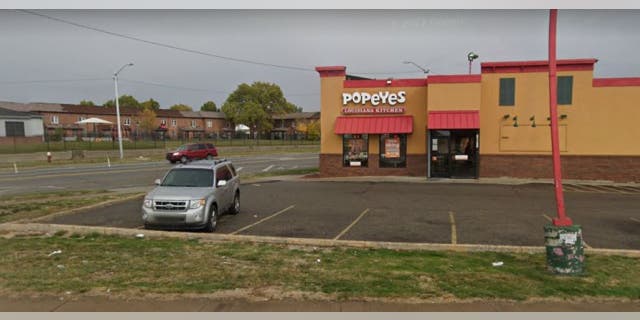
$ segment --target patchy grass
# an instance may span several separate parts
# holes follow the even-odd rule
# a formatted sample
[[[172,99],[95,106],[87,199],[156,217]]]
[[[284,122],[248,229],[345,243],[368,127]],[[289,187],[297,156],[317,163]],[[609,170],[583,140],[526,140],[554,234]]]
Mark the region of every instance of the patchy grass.
[[[162,239],[140,239],[93,235],[84,236],[60,234],[48,237],[25,237],[0,239],[0,288],[14,292],[60,293],[65,291],[80,292],[104,292],[108,289],[113,293],[128,295],[159,293],[209,293],[225,290],[270,288],[285,294],[289,292],[318,293],[339,299],[355,299],[368,297],[389,298],[488,298],[519,300],[530,298],[557,298],[598,297],[640,299],[640,259],[610,256],[587,256],[587,275],[580,277],[560,277],[549,274],[545,268],[544,254],[469,253],[379,250],[368,249],[292,247],[277,245],[234,243],[203,243],[192,240]],[[504,267],[491,267],[491,261],[504,261]],[[62,250],[61,254],[47,255],[56,250]]]
[[[124,194],[124,193],[111,192],[104,190],[88,190],[86,191],[72,191],[50,192],[36,193],[11,196],[5,196],[0,198],[0,223],[24,219],[32,219],[41,217],[58,212],[78,208],[134,195],[135,193]]]

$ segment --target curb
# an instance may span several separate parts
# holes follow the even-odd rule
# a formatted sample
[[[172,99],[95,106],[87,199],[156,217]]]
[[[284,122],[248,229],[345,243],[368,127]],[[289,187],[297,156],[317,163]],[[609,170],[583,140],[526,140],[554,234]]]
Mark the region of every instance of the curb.
[[[343,247],[398,250],[403,251],[438,251],[522,253],[532,254],[537,253],[546,253],[544,246],[513,246],[491,245],[459,244],[417,243],[340,240],[304,238],[295,238],[260,236],[217,234],[210,234],[129,229],[121,228],[50,224],[28,223],[24,224],[14,223],[0,224],[0,231],[21,232],[33,232],[54,233],[60,231],[66,231],[72,233],[87,234],[96,233],[104,235],[111,235],[135,237],[139,234],[144,234],[144,238],[172,238],[186,240],[196,239],[215,242],[242,242],[327,247]],[[585,254],[632,257],[640,259],[640,250],[610,249],[604,249],[584,248]]]

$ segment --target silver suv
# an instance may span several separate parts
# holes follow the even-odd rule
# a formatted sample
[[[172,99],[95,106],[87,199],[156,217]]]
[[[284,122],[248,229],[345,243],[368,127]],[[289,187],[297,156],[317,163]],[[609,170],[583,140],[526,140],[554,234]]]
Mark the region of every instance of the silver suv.
[[[239,214],[240,202],[239,178],[231,162],[224,159],[210,161],[198,161],[185,165],[179,165],[171,169],[162,180],[158,179],[154,182],[158,186],[145,196],[142,208],[142,217],[145,228],[161,228],[202,229],[208,232],[214,232],[221,212],[227,212],[231,214]]]

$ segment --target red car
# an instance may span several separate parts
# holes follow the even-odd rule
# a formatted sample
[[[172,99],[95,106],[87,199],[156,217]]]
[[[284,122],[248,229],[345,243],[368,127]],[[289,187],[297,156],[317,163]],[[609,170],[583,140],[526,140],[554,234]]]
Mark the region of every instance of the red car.
[[[198,143],[196,144],[189,144],[178,147],[175,151],[167,153],[166,158],[168,160],[172,163],[179,161],[183,163],[196,159],[204,159],[211,160],[218,155],[216,148],[212,144],[208,143]]]

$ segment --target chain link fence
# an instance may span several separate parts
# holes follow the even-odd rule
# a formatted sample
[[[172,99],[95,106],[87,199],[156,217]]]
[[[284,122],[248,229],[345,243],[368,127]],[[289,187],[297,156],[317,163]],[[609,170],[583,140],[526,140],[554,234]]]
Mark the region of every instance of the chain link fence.
[[[123,149],[127,150],[148,149],[173,149],[183,144],[195,142],[205,142],[212,143],[216,146],[270,146],[293,145],[319,145],[320,141],[317,137],[311,138],[304,134],[278,135],[271,133],[255,134],[251,135],[246,133],[225,133],[227,134],[198,135],[186,137],[172,138],[167,137],[162,134],[156,134],[148,135],[136,134],[123,137]],[[0,154],[25,153],[55,151],[86,150],[115,150],[119,149],[117,137],[91,134],[71,136],[49,135],[44,137],[44,141],[36,143],[25,143],[17,141],[6,143],[0,146]]]

